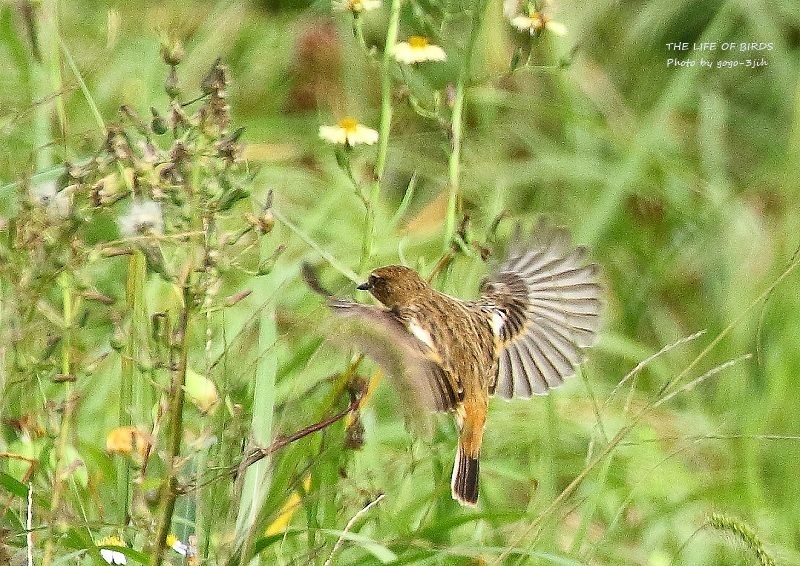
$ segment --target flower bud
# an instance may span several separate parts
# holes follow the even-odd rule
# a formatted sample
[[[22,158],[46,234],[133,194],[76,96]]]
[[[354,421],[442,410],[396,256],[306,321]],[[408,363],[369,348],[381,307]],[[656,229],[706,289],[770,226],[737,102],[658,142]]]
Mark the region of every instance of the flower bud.
[[[173,68],[181,62],[185,55],[185,50],[181,41],[176,38],[162,38],[160,49],[162,59],[165,63]]]

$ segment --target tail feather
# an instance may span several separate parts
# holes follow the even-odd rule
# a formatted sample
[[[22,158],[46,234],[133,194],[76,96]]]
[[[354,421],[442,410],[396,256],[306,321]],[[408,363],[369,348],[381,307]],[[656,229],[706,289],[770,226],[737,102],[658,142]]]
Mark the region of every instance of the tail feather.
[[[460,442],[454,464],[451,483],[452,497],[461,504],[467,506],[473,506],[477,505],[478,493],[479,460],[466,454]]]

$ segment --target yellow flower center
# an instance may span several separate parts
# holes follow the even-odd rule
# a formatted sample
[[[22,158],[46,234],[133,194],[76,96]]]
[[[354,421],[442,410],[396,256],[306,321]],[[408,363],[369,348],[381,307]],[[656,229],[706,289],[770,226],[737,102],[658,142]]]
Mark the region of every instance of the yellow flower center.
[[[426,37],[418,36],[410,36],[408,39],[408,43],[411,47],[416,49],[420,49],[424,48],[429,45],[429,41]]]
[[[532,9],[529,13],[529,17],[532,21],[531,27],[536,29],[540,29],[545,26],[546,21],[544,15],[536,9]]]
[[[350,117],[345,117],[338,122],[338,126],[347,132],[352,133],[356,131],[358,123],[354,118]]]
[[[97,542],[97,547],[106,546],[125,546],[124,542],[122,541],[120,537],[116,536],[110,536],[102,539]]]

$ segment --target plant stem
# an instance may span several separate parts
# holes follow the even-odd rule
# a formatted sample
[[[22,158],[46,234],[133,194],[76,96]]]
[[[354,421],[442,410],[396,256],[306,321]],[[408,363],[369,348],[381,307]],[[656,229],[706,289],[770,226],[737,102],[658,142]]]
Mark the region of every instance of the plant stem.
[[[73,386],[72,379],[67,378],[65,382],[64,402],[61,421],[55,445],[53,486],[50,507],[50,526],[42,562],[42,566],[48,566],[52,560],[55,546],[55,535],[54,530],[57,523],[56,519],[64,489],[64,479],[62,473],[64,467],[64,460],[69,434],[69,427],[74,411]],[[62,343],[61,371],[64,376],[69,376],[71,372],[71,329],[73,317],[73,290],[70,276],[65,271],[59,275],[58,281],[62,292],[63,313],[64,325]]]
[[[400,17],[400,12],[403,0],[393,0],[391,5],[389,22],[381,65],[381,109],[377,155],[374,170],[374,177],[369,199],[366,215],[366,228],[363,243],[359,271],[363,271],[372,254],[373,248],[375,217],[375,211],[385,170],[388,148],[388,141],[391,128],[392,112],[392,80],[393,52],[398,33]]]
[[[393,56],[394,47],[397,39],[400,17],[400,12],[403,0],[393,0],[391,7],[389,20],[381,67],[381,111],[377,158],[374,170],[376,182],[373,188],[373,196],[377,197],[379,186],[383,176],[385,168],[392,115],[392,78],[391,71],[394,63]]]
[[[365,38],[363,32],[363,27],[361,18],[357,15],[354,15],[353,20],[353,33],[356,40],[360,47],[364,52],[365,54],[369,55],[369,50],[366,44]]]
[[[143,253],[135,248],[129,259],[126,286],[126,309],[130,317],[130,329],[120,359],[121,368],[118,416],[118,426],[125,427],[130,426],[133,422],[131,411],[134,406],[134,390],[138,391],[142,388],[141,379],[137,379],[134,360],[139,359],[139,333],[135,331],[144,321],[144,284],[146,276],[146,263]],[[125,458],[116,458],[115,462],[117,481],[117,496],[120,506],[117,524],[124,525],[128,524],[131,501],[131,472],[130,461]]]
[[[58,43],[65,60],[72,71],[79,85],[98,127],[105,133],[106,129],[105,122],[93,98],[89,89],[84,80],[70,51],[59,35]],[[59,100],[63,100],[60,96]]]
[[[169,533],[177,495],[177,484],[178,462],[183,431],[182,421],[185,392],[184,387],[187,367],[188,349],[187,331],[188,321],[188,311],[192,302],[187,282],[183,288],[183,303],[179,317],[178,324],[171,337],[171,379],[169,393],[169,423],[168,452],[166,460],[166,479],[162,485],[160,497],[160,517],[155,546],[151,561],[152,566],[159,566],[166,546],[166,539]]]
[[[273,207],[273,212],[276,218],[290,230],[319,254],[332,267],[342,275],[357,284],[361,282],[361,278],[355,273],[338,260],[323,247],[290,221],[278,210]]]
[[[486,0],[476,0],[473,6],[472,17],[472,25],[468,42],[462,61],[456,88],[452,112],[451,129],[451,152],[448,167],[449,180],[447,210],[443,247],[446,252],[450,247],[455,229],[455,219],[458,206],[459,191],[460,161],[463,132],[463,116],[465,92],[469,78],[472,57],[477,39],[480,33],[482,17],[486,4]]]
[[[40,28],[37,38],[42,44],[38,46],[42,54],[40,65],[34,65],[35,71],[36,86],[43,99],[61,91],[63,84],[57,39],[60,35],[58,23],[58,2],[54,0],[45,0],[37,12],[37,22]],[[50,506],[50,523],[42,561],[43,566],[49,566],[54,556],[56,518],[64,487],[63,480],[61,476],[65,451],[74,407],[72,380],[66,379],[64,391],[64,402],[60,425],[54,451],[53,485]],[[43,105],[36,113],[34,122],[40,150],[36,152],[37,171],[52,165],[53,153],[50,147],[54,137],[54,131],[63,140],[65,123],[64,98],[56,95],[53,109],[49,104]],[[65,376],[70,374],[70,329],[72,317],[72,289],[68,276],[63,272],[58,282],[61,284],[64,320],[64,330],[61,371]]]

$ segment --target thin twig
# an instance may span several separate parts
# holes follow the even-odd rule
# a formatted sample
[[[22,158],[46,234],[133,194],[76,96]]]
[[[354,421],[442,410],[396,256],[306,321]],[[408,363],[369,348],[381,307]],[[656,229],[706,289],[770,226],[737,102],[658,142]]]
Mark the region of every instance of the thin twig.
[[[377,498],[372,501],[359,511],[349,520],[334,546],[328,558],[324,564],[324,566],[330,566],[334,556],[342,545],[343,544],[345,535],[352,529],[358,519],[365,515],[370,509],[384,498],[385,494],[381,493]]]
[[[172,366],[169,396],[169,410],[168,448],[166,478],[161,490],[160,518],[151,565],[158,566],[161,562],[161,558],[166,547],[166,539],[169,533],[178,492],[177,484],[178,461],[180,454],[180,448],[183,431],[182,420],[185,395],[185,380],[188,361],[187,356],[188,345],[187,340],[188,310],[191,303],[188,287],[184,287],[183,292],[184,306],[180,314],[178,325],[173,332],[171,350]]]
[[[333,424],[359,408],[362,397],[361,395],[352,401],[348,407],[336,414],[304,428],[288,436],[278,438],[266,447],[253,449],[243,462],[240,468],[245,468],[281,449],[288,445],[309,435],[322,430]]]
[[[359,409],[363,394],[354,399],[349,406],[333,416],[323,419],[288,436],[279,437],[266,447],[254,447],[239,464],[230,468],[224,473],[209,479],[198,485],[187,486],[180,490],[182,494],[191,492],[204,487],[218,480],[227,475],[234,474],[241,476],[245,469],[262,459],[269,456],[292,443],[314,433],[324,429]]]
[[[643,369],[653,361],[664,354],[677,347],[692,341],[705,334],[706,330],[701,330],[691,335],[683,337],[676,341],[663,347],[661,350],[639,362],[629,373],[624,376],[612,390],[604,404],[604,409],[611,400],[622,387],[626,383],[635,376]]]

